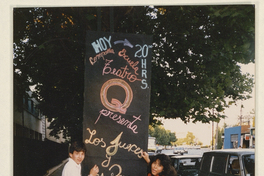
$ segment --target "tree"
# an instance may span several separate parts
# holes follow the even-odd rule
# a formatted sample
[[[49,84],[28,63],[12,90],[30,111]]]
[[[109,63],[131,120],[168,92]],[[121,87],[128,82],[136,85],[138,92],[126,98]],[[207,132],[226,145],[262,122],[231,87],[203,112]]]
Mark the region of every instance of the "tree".
[[[179,117],[185,122],[191,121],[189,120],[206,122],[213,121],[218,121],[224,116],[219,116],[219,112],[223,111],[227,104],[224,98],[229,97],[235,100],[246,98],[242,93],[249,92],[252,85],[252,80],[246,77],[249,75],[242,75],[239,66],[235,63],[247,63],[254,60],[254,34],[253,30],[254,14],[254,6],[201,6],[199,7],[160,7],[162,11],[158,11],[155,26],[153,30],[158,35],[154,35],[154,50],[156,57],[154,55],[153,72],[157,72],[160,76],[154,76],[152,80],[152,91],[151,112],[159,116],[167,118]],[[172,20],[177,25],[172,25]],[[213,109],[217,113],[211,113]],[[247,47],[247,51],[243,52]],[[166,103],[160,103],[166,101]]]
[[[176,135],[173,131],[173,133],[169,130],[165,130],[164,127],[160,126],[152,127],[150,125],[149,130],[149,135],[156,138],[156,142],[157,144],[166,146],[168,145],[172,145],[173,142],[176,142],[177,138],[176,140]]]
[[[198,140],[197,145],[202,146],[203,144],[200,140],[199,142]]]
[[[224,126],[223,128],[218,127],[218,132],[217,130],[218,134],[217,147],[217,149],[221,149],[223,146],[223,141],[221,136],[224,134],[224,128],[225,130]]]
[[[179,141],[176,142],[177,145],[196,145],[195,137],[193,133],[188,131],[188,133],[187,133],[185,138],[181,138],[177,140]]]
[[[217,128],[216,133],[218,133],[217,144],[216,146],[216,135],[215,133],[213,140],[213,144],[211,140],[211,144],[216,147],[214,148],[216,149],[222,149],[223,145],[223,141],[221,136],[224,134],[224,131],[227,126],[227,125],[228,124],[224,123],[222,128],[218,127],[218,130]]]
[[[169,135],[169,139],[170,143],[169,145],[174,145],[177,140],[176,135],[176,133],[174,132],[169,131],[171,130],[166,130],[168,135]]]
[[[184,139],[185,138],[179,138],[176,142],[177,147],[179,145],[184,145],[185,144]]]
[[[153,52],[151,86],[150,124],[158,123],[155,117],[174,118],[179,118],[185,122],[198,122],[208,123],[212,121],[218,121],[225,116],[219,114],[229,105],[225,98],[229,97],[234,101],[248,99],[253,83],[253,76],[246,74],[242,74],[238,63],[246,64],[254,61],[254,5],[230,5],[228,6],[170,6],[160,7],[138,6],[114,7],[113,23],[110,23],[110,7],[92,8],[14,8],[14,71],[15,101],[18,102],[24,94],[29,85],[36,85],[35,97],[40,101],[40,109],[51,123],[52,132],[54,136],[62,130],[65,135],[75,138],[81,138],[82,130],[83,89],[84,81],[85,34],[87,30],[98,30],[99,25],[102,31],[109,31],[112,25],[115,32],[126,33],[136,33],[153,35]]]
[[[186,136],[185,141],[187,145],[192,145],[196,142],[194,140],[195,138],[195,137],[192,132],[188,132]]]

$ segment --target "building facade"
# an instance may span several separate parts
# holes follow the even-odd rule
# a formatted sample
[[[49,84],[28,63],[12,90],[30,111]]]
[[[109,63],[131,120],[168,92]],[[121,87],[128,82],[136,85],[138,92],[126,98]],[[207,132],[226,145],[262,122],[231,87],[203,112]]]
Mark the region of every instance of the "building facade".
[[[14,135],[13,141],[14,146],[13,150],[14,156],[13,170],[14,176],[26,176],[45,175],[47,171],[60,163],[68,157],[68,144],[63,142],[65,141],[62,137],[58,139],[49,136],[49,131],[47,128],[49,124],[46,121],[46,117],[38,110],[37,106],[38,102],[33,98],[31,92],[27,92],[27,98],[16,99],[16,101],[22,101],[20,102],[14,102],[14,118],[13,116],[14,124],[13,128],[14,130],[13,136]]]
[[[58,135],[59,139],[54,137],[49,135],[49,134],[51,130],[49,129],[48,128],[50,124],[51,123],[47,121],[47,119],[40,111],[37,107],[38,101],[34,98],[32,98],[32,92],[28,91],[30,92],[27,92],[29,98],[23,98],[23,106],[22,111],[18,111],[16,107],[18,105],[14,104],[14,136],[17,137],[22,137],[41,141],[48,140],[58,143],[63,143],[66,141],[63,137],[62,133]]]
[[[242,126],[231,127],[225,128],[224,135],[224,149],[241,148],[254,148],[255,144],[255,134],[253,134],[254,130],[250,125],[240,125]]]
[[[24,96],[23,101],[23,106],[22,111],[18,111],[16,107],[18,105],[14,104],[14,136],[17,137],[23,137],[37,140],[44,141],[45,137],[46,137],[45,133],[46,127],[45,116],[43,116],[40,112],[37,107],[38,102],[33,98],[26,98]],[[31,97],[32,93],[31,92],[27,92],[29,96],[30,97]]]

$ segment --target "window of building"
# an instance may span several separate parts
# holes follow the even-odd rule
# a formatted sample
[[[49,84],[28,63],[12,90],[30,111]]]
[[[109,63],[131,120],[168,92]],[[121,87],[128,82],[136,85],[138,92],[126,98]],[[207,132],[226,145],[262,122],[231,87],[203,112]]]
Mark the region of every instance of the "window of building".
[[[42,140],[42,134],[36,131],[35,132],[35,140]]]
[[[239,141],[238,140],[238,134],[231,134],[231,142]]]
[[[28,110],[28,97],[23,97],[23,105],[26,110]]]
[[[231,142],[233,146],[233,148],[238,148],[238,134],[231,134]]]
[[[34,114],[34,103],[31,99],[30,102],[30,108],[31,106],[30,112]]]
[[[33,130],[30,130],[30,137],[28,138],[32,139],[35,139],[35,135]]]

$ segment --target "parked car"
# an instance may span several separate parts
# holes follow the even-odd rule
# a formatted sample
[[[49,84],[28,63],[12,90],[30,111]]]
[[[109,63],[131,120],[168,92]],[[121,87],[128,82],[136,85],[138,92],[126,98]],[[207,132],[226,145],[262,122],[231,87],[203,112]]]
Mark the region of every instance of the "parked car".
[[[164,154],[170,157],[173,156],[178,155],[176,154],[175,154],[173,149],[165,149],[161,150],[156,150],[156,154]]]
[[[151,156],[155,156],[157,154],[154,152],[148,152],[148,155]]]
[[[174,152],[175,154],[179,154],[183,155],[184,153],[188,153],[188,151],[183,147],[176,147],[174,148]]]
[[[176,156],[171,156],[172,163],[175,168],[177,172],[177,176],[196,176],[198,173],[200,165],[200,163],[202,156],[200,155],[180,155]]]
[[[254,149],[224,149],[222,150],[215,150],[207,152],[204,153],[201,161],[201,165],[199,171],[199,176],[234,176],[254,176],[255,174],[255,154]]]

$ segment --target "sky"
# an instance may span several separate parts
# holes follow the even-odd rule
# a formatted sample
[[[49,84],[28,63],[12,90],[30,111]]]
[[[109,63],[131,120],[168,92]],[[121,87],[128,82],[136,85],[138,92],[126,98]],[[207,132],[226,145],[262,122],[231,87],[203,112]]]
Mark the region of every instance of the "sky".
[[[186,137],[187,132],[192,132],[196,138],[204,144],[202,145],[210,145],[210,144],[212,140],[212,123],[208,124],[204,124],[199,122],[195,123],[197,124],[191,123],[186,124],[179,119],[167,119],[163,121],[165,130],[166,129],[176,133],[176,137],[178,138],[182,138]],[[222,128],[225,122],[228,126],[236,125],[239,121],[237,117],[241,115],[240,109],[242,103],[244,107],[242,110],[242,114],[243,116],[250,115],[250,112],[252,112],[252,109],[255,109],[255,88],[254,86],[253,91],[251,95],[253,97],[249,99],[242,102],[241,101],[237,102],[237,105],[234,105],[234,104],[225,110],[224,113],[227,117],[228,118],[223,119],[219,122],[218,127]],[[242,65],[241,68],[242,72],[245,73],[250,73],[251,75],[255,75],[255,64],[250,63],[252,64]],[[214,131],[216,128],[216,123],[214,123]]]

